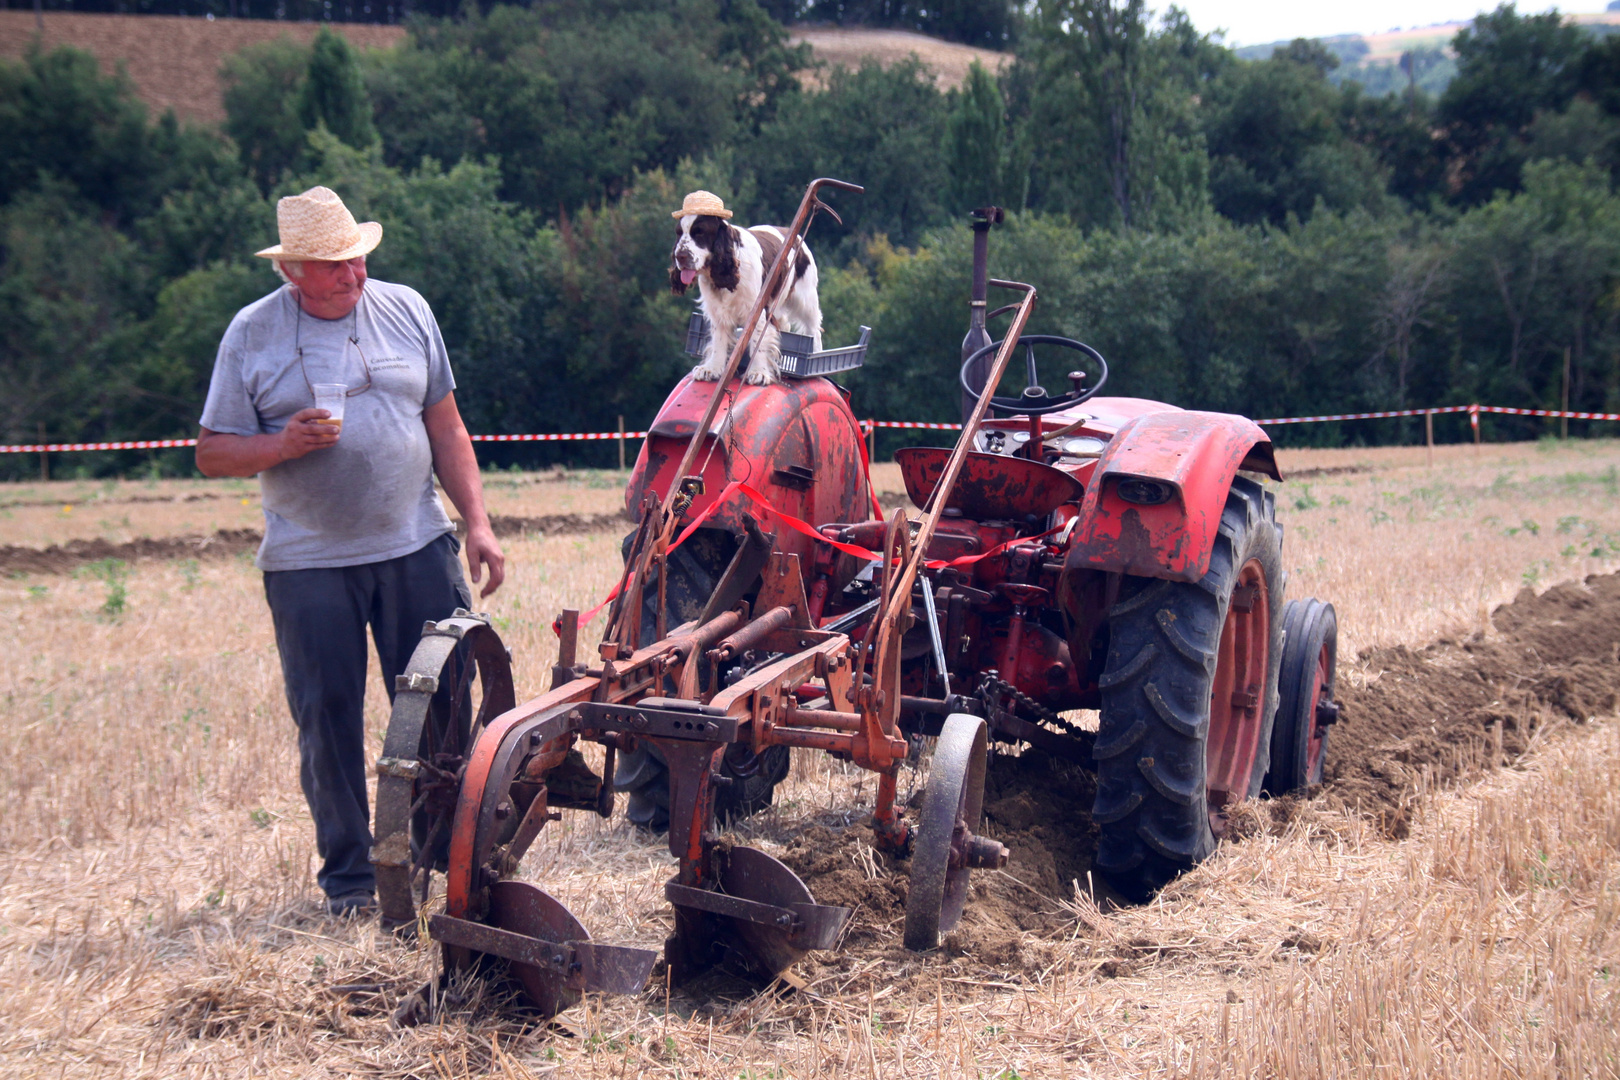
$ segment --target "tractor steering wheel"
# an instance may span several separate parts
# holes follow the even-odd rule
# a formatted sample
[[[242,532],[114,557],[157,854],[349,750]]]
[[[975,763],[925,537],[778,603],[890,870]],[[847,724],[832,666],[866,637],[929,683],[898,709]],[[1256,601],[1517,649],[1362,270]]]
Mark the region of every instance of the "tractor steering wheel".
[[[1022,335],[1017,342],[1026,348],[1026,386],[1020,397],[991,397],[991,405],[1013,415],[1037,416],[1063,410],[1085,401],[1100,391],[1108,378],[1108,364],[1101,354],[1090,346],[1076,340],[1052,335]],[[1080,352],[1095,360],[1101,368],[1101,374],[1094,385],[1086,389],[1078,389],[1057,397],[1050,396],[1039,383],[1033,347],[1038,344],[1049,344]],[[968,375],[971,368],[979,360],[1000,348],[1002,342],[992,342],[972,354],[962,364],[959,380],[963,389],[973,401],[978,402],[980,395],[969,384]]]

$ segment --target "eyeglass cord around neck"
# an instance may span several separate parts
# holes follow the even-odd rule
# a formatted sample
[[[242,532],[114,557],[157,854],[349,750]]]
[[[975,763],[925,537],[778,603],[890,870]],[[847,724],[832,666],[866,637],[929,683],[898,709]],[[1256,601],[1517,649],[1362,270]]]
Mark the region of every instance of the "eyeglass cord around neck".
[[[347,336],[348,343],[353,345],[361,360],[365,376],[365,383],[358,387],[345,389],[345,397],[354,397],[370,389],[372,384],[372,378],[368,362],[358,338],[358,310],[365,297],[363,292],[350,312],[352,332]],[[303,308],[296,289],[290,290],[295,307],[295,351],[303,376],[313,399],[314,391],[305,364],[304,352],[301,345],[301,329]]]

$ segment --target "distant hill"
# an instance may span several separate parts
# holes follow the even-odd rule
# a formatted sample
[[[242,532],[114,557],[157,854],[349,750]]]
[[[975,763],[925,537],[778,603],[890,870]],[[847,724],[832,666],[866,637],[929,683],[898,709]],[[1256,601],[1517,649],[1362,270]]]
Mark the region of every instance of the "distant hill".
[[[157,113],[172,108],[180,118],[208,124],[222,122],[224,113],[219,69],[224,58],[246,46],[286,36],[302,43],[312,41],[321,23],[144,15],[93,14],[48,12],[43,15],[45,48],[66,44],[94,54],[108,73],[123,63],[141,98]],[[0,10],[0,57],[21,58],[36,37],[35,15],[32,11]],[[373,24],[331,23],[331,27],[358,48],[389,47],[405,38],[404,27]]]
[[[1369,93],[1382,94],[1407,89],[1410,76],[1398,67],[1402,54],[1413,54],[1416,85],[1432,93],[1442,92],[1457,70],[1449,45],[1457,32],[1472,24],[1469,20],[1418,27],[1397,28],[1377,34],[1332,36],[1317,39],[1341,60],[1341,66],[1328,76],[1335,83],[1359,81]],[[1591,14],[1570,14],[1566,18],[1599,34],[1620,32],[1620,10]],[[1236,48],[1236,54],[1245,59],[1265,59],[1290,42],[1284,40]]]
[[[864,60],[873,60],[885,65],[900,61],[914,53],[935,72],[937,84],[944,88],[956,87],[964,81],[975,59],[994,73],[1011,60],[1011,54],[940,40],[910,31],[797,25],[790,30],[793,41],[810,44],[816,58],[832,66],[858,67]]]
[[[43,16],[45,48],[66,44],[91,52],[109,73],[123,63],[141,98],[157,113],[172,108],[180,118],[207,124],[219,123],[224,117],[219,67],[225,57],[249,45],[286,36],[301,42],[312,41],[320,23],[288,21],[48,12]],[[934,71],[941,88],[959,86],[975,59],[996,71],[1010,59],[1009,55],[896,30],[797,26],[792,29],[792,39],[810,44],[816,57],[831,66],[855,67],[869,58],[887,66],[914,53]],[[27,10],[0,10],[0,57],[21,58],[37,35],[34,13]],[[387,48],[403,40],[406,32],[402,26],[329,22],[329,26],[360,48]]]

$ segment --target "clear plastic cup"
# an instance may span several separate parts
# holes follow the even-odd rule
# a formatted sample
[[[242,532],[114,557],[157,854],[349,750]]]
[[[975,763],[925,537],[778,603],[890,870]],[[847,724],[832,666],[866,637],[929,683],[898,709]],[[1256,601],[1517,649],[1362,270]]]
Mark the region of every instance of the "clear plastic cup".
[[[345,409],[347,386],[343,384],[314,384],[312,388],[314,392],[316,408],[325,410],[330,414],[328,418],[317,422],[333,426],[341,430]]]

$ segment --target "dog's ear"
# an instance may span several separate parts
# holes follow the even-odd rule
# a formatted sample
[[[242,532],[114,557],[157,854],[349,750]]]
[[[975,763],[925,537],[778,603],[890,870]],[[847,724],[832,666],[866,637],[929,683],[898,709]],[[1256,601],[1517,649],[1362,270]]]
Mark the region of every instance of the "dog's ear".
[[[672,263],[669,269],[669,281],[672,294],[680,296],[685,294],[688,287],[682,279],[682,271]]]
[[[736,254],[736,241],[734,237],[734,227],[722,222],[710,251],[710,255],[708,263],[709,279],[712,285],[720,289],[735,290],[741,281]]]

